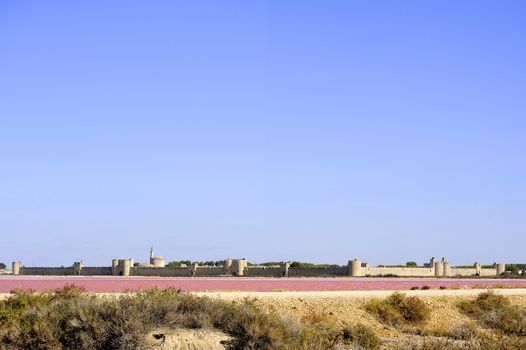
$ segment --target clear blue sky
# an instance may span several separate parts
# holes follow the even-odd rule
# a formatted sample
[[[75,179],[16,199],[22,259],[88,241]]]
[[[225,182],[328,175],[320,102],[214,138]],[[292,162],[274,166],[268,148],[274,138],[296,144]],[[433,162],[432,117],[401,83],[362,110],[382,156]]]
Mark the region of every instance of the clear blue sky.
[[[432,256],[447,256],[454,263],[525,261],[526,211],[526,2],[518,1],[301,1],[1,1],[0,15],[0,261],[22,260],[26,265],[69,264],[81,258],[89,265],[108,265],[113,257],[131,257],[145,262],[150,246],[169,259],[216,259],[245,256],[252,261],[285,260],[344,263],[355,256],[375,264],[426,260]]]

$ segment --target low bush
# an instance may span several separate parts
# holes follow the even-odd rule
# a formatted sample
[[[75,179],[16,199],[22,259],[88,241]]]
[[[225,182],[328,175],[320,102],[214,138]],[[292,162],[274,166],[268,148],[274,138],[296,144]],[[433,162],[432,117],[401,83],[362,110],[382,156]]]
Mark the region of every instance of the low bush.
[[[506,334],[511,335],[526,336],[526,310],[518,307],[512,306],[508,299],[502,296],[489,291],[481,294],[473,300],[467,300],[461,301],[458,305],[461,312],[481,322],[489,327],[500,331]]]
[[[365,305],[366,311],[377,316],[382,322],[393,326],[397,326],[405,324],[410,324],[415,325],[423,323],[428,320],[431,312],[430,308],[418,297],[407,297],[406,295],[399,293],[395,293],[384,299],[376,299],[372,300]]]
[[[285,317],[268,310],[264,310],[253,301],[231,302],[195,296],[173,290],[153,290],[116,297],[101,297],[87,294],[79,287],[69,286],[52,293],[46,294],[18,291],[0,302],[0,349],[16,350],[21,349],[75,349],[82,350],[109,349],[127,350],[145,349],[145,336],[157,328],[214,328],[231,336],[231,340],[225,345],[230,349],[332,349],[341,337],[341,330],[326,319],[310,320],[301,320],[291,317]]]
[[[380,349],[382,343],[380,339],[376,334],[372,328],[362,324],[359,324],[354,326],[345,328],[343,331],[343,339],[345,344],[352,344],[362,349],[373,350]]]
[[[427,338],[421,339],[413,339],[401,342],[391,348],[394,350],[522,350],[526,349],[526,339],[519,337],[505,337],[494,339],[488,339],[478,338],[468,342],[459,342],[458,340],[450,339],[444,339],[431,337]]]
[[[467,341],[471,341],[477,337],[478,333],[477,328],[471,323],[464,323],[453,329],[449,331],[446,335],[450,338],[457,340]]]
[[[419,286],[414,286],[409,289],[411,290],[427,290],[431,289],[431,287],[427,285],[423,285],[425,286],[417,287]]]
[[[510,301],[503,296],[498,295],[491,291],[480,293],[475,300],[464,300],[459,302],[458,306],[463,314],[477,318],[490,311],[504,310],[510,306]]]

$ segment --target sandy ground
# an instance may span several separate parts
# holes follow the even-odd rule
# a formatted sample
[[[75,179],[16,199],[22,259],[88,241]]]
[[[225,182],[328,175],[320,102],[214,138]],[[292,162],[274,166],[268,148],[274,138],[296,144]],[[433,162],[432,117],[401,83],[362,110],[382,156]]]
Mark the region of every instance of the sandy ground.
[[[225,346],[221,343],[231,338],[227,335],[219,331],[208,329],[179,329],[175,330],[165,329],[158,329],[147,336],[147,350],[198,350],[202,349],[213,350],[224,350]]]
[[[403,333],[399,330],[380,323],[376,318],[365,311],[364,305],[373,298],[383,298],[396,291],[352,291],[292,292],[288,291],[278,292],[196,292],[191,294],[232,301],[242,301],[247,298],[252,299],[264,307],[284,315],[288,314],[300,317],[329,319],[342,326],[351,325],[361,323],[371,326],[381,338],[394,340],[408,337],[410,333]],[[418,290],[401,292],[407,295],[420,297],[432,310],[431,318],[420,331],[424,330],[431,333],[449,331],[454,329],[463,324],[474,322],[459,312],[457,306],[460,300],[473,298],[488,289],[459,289],[457,290]],[[157,347],[152,343],[152,349],[200,349],[200,344],[212,349],[222,349],[221,341],[226,339],[224,334],[219,333],[208,336],[209,330],[202,332],[197,331],[179,330],[173,331],[166,330],[166,343],[161,347]],[[492,289],[495,293],[504,295],[510,300],[512,304],[526,308],[526,288],[517,288],[513,289]],[[110,297],[118,297],[119,293],[97,293]],[[0,299],[7,297],[10,294],[2,293]]]
[[[381,290],[379,291],[295,291],[267,292],[241,292],[237,291],[225,292],[196,292],[191,294],[196,295],[214,297],[225,299],[256,298],[269,298],[273,299],[292,298],[333,298],[337,297],[360,298],[380,298],[392,294],[396,290]],[[429,290],[410,290],[401,292],[409,296],[433,297],[440,296],[475,296],[488,289],[447,289],[443,290],[437,289],[431,289]],[[526,288],[512,288],[510,289],[492,289],[495,293],[508,296],[521,295],[526,296]]]
[[[254,299],[263,306],[282,314],[290,314],[301,317],[323,317],[331,319],[342,326],[363,323],[372,327],[378,335],[384,338],[397,338],[409,336],[394,328],[386,326],[364,310],[364,305],[372,298],[381,298],[389,295],[394,291],[344,291],[340,292],[277,292],[263,293],[259,292],[201,293],[195,294],[234,301],[249,298]],[[452,330],[463,324],[474,322],[458,311],[457,304],[461,299],[474,298],[486,289],[470,289],[468,290],[431,290],[405,291],[404,294],[420,297],[432,310],[431,320],[422,328],[430,332],[436,332]],[[526,307],[526,289],[494,289],[495,293],[507,296],[514,305]]]
[[[380,298],[385,297],[395,292],[400,292],[409,296],[432,297],[464,297],[475,296],[489,289],[448,289],[444,290],[434,289],[428,290],[412,290],[402,291],[390,290],[368,291],[286,291],[264,292],[225,291],[215,292],[191,292],[192,295],[203,296],[228,300],[240,300],[245,298],[266,299],[288,299],[303,298],[323,300],[328,300],[334,298]],[[526,296],[526,288],[512,288],[510,289],[499,288],[495,289],[490,289],[495,293],[507,296]],[[122,293],[95,293],[99,295],[117,296]],[[7,297],[11,293],[0,293],[0,299]]]

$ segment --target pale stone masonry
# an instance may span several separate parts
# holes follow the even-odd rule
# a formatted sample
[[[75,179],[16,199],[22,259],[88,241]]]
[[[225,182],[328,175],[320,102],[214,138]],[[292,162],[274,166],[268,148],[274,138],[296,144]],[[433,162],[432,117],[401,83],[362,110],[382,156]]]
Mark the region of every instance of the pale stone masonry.
[[[201,276],[276,277],[335,277],[339,276],[362,277],[386,277],[390,276],[409,277],[433,277],[437,278],[475,276],[488,277],[500,275],[506,271],[505,264],[495,263],[489,268],[482,268],[481,264],[477,262],[471,267],[452,267],[447,259],[443,258],[439,261],[432,257],[429,262],[417,267],[394,266],[372,266],[357,259],[349,260],[346,266],[306,267],[291,267],[289,261],[273,266],[267,266],[249,265],[247,259],[226,259],[222,266],[199,266],[196,262],[189,266],[176,268],[166,267],[164,258],[154,256],[152,248],[150,252],[150,264],[135,263],[133,259],[113,259],[111,266],[84,266],[83,261],[74,262],[70,267],[26,267],[19,261],[13,261],[12,266],[12,275],[68,275],[87,276],[91,275],[138,276],[187,277]]]
[[[438,262],[434,257],[422,267],[371,267],[357,259],[348,262],[349,274],[354,277],[371,276],[386,276],[393,275],[403,277],[439,277],[472,276],[496,276],[505,272],[505,264],[493,264],[493,268],[482,268],[480,263],[476,262],[472,268],[463,267],[459,268],[452,268],[447,258],[443,258]]]

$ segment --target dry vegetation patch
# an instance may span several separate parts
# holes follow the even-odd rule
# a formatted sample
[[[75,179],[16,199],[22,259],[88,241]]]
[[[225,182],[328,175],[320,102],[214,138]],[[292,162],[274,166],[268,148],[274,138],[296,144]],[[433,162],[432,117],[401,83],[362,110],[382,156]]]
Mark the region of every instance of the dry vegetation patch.
[[[255,302],[282,315],[287,314],[300,317],[320,317],[324,315],[344,329],[349,328],[362,324],[370,328],[382,341],[382,349],[477,349],[481,350],[502,349],[526,349],[524,337],[516,337],[502,334],[490,328],[484,327],[476,320],[462,312],[458,306],[459,302],[472,300],[476,298],[477,294],[466,295],[464,291],[455,292],[449,291],[443,295],[424,291],[418,297],[431,311],[427,320],[422,323],[414,325],[410,323],[402,326],[392,326],[382,322],[379,317],[366,311],[366,307],[373,299],[380,300],[389,297],[388,293],[382,298],[378,298],[378,293],[371,293],[375,297],[367,296],[366,292],[356,295],[344,292],[322,293],[304,293],[300,292],[288,293],[256,293],[258,298]],[[526,308],[526,296],[520,293],[514,293],[504,290],[498,290],[497,294],[503,293],[513,307]],[[230,300],[242,300],[243,293],[221,294],[221,297]]]
[[[359,324],[352,326],[348,327],[343,330],[343,336],[342,334],[344,344],[351,345],[365,349],[369,349],[374,350],[379,349],[382,343],[381,339],[377,335],[372,328],[363,324]]]
[[[69,286],[54,293],[44,294],[17,292],[0,301],[0,350],[37,349],[200,349],[339,349],[452,349],[482,350],[505,349],[526,349],[524,328],[526,296],[506,296],[490,293],[483,293],[477,296],[419,296],[396,293],[381,298],[361,297],[343,297],[339,294],[274,293],[275,298],[267,297],[254,298],[238,297],[214,298],[183,293],[173,290],[154,290],[118,296],[99,296],[86,293],[77,287]]]
[[[228,349],[331,349],[343,342],[343,330],[327,315],[314,313],[302,318],[282,314],[268,309],[252,300],[246,299],[235,302],[197,296],[172,290],[153,290],[113,297],[103,297],[87,294],[79,287],[69,286],[53,293],[43,294],[19,291],[0,301],[0,350],[34,349],[117,349],[122,350],[151,349],[154,343],[165,344],[177,336],[177,330],[199,330],[219,332],[227,337],[220,345]],[[365,336],[356,334],[355,339],[362,340]]]
[[[480,294],[478,297],[472,300],[464,300],[458,303],[459,309],[465,314],[479,321],[483,324],[489,327],[510,335],[522,336],[526,336],[526,309],[521,307],[513,306],[509,300],[505,297],[489,291]]]
[[[408,297],[401,293],[395,293],[384,299],[373,299],[365,305],[365,309],[370,313],[376,316],[384,323],[393,326],[401,326],[406,324],[417,325],[423,324],[429,319],[431,312],[430,308],[419,298],[414,296]]]

